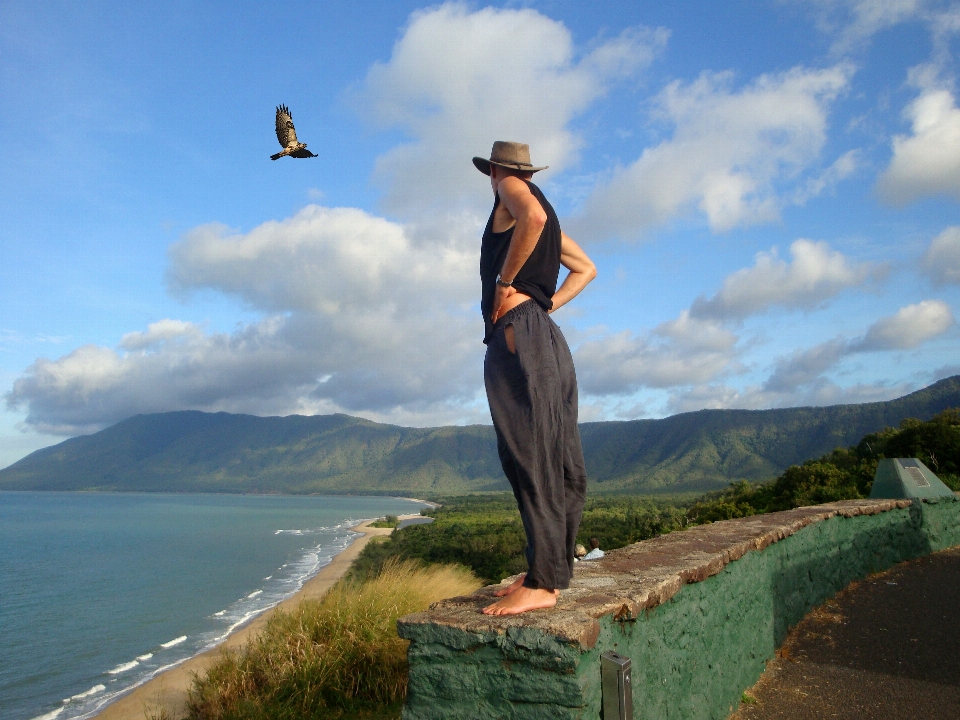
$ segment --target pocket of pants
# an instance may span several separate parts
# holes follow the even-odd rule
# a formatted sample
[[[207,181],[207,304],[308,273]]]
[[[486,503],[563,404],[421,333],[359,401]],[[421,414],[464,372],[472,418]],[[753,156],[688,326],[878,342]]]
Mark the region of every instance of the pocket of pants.
[[[518,328],[512,323],[506,325],[498,332],[494,342],[496,346],[495,350],[498,360],[496,367],[496,371],[509,388],[511,395],[518,398],[526,396],[528,383],[527,375],[522,354],[522,339],[518,337],[523,330]]]

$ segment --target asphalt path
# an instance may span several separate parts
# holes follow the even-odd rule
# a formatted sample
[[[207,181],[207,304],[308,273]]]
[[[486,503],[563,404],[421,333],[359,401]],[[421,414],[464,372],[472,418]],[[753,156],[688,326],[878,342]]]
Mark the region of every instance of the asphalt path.
[[[793,630],[757,684],[744,695],[745,700],[730,718],[734,720],[818,720],[822,718],[960,720],[960,547],[900,564],[888,571],[852,585],[812,612]]]

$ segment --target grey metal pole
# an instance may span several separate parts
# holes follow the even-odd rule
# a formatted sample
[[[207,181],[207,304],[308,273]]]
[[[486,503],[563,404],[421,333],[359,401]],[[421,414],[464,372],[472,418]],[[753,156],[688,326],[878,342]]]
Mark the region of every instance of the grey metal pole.
[[[631,670],[631,662],[629,658],[612,651],[601,653],[602,720],[633,720]]]

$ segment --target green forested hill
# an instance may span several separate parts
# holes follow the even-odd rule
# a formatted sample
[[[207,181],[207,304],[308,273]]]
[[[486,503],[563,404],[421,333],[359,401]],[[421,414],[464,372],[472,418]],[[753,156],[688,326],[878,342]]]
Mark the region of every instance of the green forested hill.
[[[345,415],[269,417],[186,411],[133,417],[93,435],[78,437],[36,452],[0,472],[0,489],[186,491],[320,493],[447,493],[507,489],[497,459],[493,429],[487,426],[410,428],[379,424]],[[587,423],[581,427],[590,480],[597,490],[620,492],[662,492],[716,489],[738,479],[759,480],[774,478],[788,466],[858,442],[861,437],[911,417],[926,420],[947,407],[960,407],[960,379],[958,375],[891,402],[754,411],[706,410],[657,420]]]
[[[789,466],[856,443],[865,435],[888,426],[896,426],[907,416],[927,421],[943,409],[960,406],[960,376],[954,376],[896,400],[874,403],[765,410],[706,410],[678,415],[659,420],[644,420],[615,423],[586,423],[581,429],[591,479],[609,491],[629,491],[636,488],[646,492],[710,489],[740,479],[753,480],[772,479]]]

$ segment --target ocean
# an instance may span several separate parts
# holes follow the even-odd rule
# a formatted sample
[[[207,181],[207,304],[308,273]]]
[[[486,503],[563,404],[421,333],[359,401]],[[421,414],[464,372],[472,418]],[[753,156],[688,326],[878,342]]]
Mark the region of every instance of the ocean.
[[[399,498],[126,493],[0,492],[0,716],[6,720],[77,720],[90,717],[117,695],[217,643],[236,627],[290,595],[357,536],[347,529],[360,521],[389,514],[417,513],[424,504]]]

